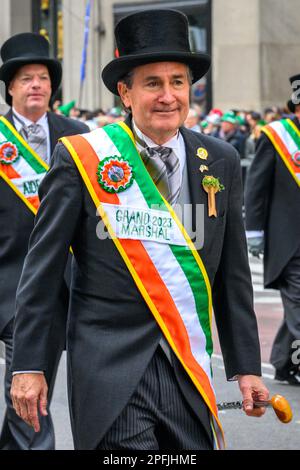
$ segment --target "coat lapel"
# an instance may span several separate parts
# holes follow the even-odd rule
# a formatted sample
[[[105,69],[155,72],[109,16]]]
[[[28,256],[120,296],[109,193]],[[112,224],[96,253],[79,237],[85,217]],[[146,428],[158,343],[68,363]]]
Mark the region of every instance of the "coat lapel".
[[[201,141],[201,136],[196,135],[192,132],[188,132],[185,128],[181,128],[180,131],[183,137],[185,145],[186,151],[186,161],[188,174],[188,178],[191,197],[191,201],[193,205],[205,202],[206,198],[206,194],[202,188],[201,182],[203,177],[207,172],[200,173],[200,164],[206,165],[209,169],[209,166],[212,160],[212,157],[205,146]],[[208,156],[206,160],[200,159],[197,155],[197,150],[200,148],[204,148],[208,152]]]
[[[6,115],[4,116],[15,128],[14,124],[12,110],[12,108],[10,108]]]
[[[184,140],[186,149],[186,159],[189,185],[192,207],[192,214],[193,230],[195,230],[196,204],[204,204],[204,214],[207,219],[208,217],[208,196],[202,186],[202,180],[206,175],[210,175],[219,178],[222,184],[224,181],[224,159],[216,158],[215,153],[205,143],[201,138],[201,134],[196,134],[182,127],[180,130]],[[216,204],[218,217],[224,214],[223,196],[222,192],[216,195]],[[199,148],[207,150],[207,159],[201,159],[197,154]],[[200,171],[200,166],[203,165],[207,166],[209,170]],[[215,219],[214,217],[209,219]]]
[[[49,112],[47,113],[49,129],[50,141],[50,143],[51,155],[53,152],[56,144],[58,140],[61,136],[65,134],[65,127],[62,127],[62,123],[60,120],[56,119],[56,117],[55,113]]]

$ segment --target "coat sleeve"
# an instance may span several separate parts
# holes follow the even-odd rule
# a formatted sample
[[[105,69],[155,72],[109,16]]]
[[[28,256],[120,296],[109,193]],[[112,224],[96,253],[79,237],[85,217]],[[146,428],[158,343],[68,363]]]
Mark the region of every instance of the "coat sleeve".
[[[64,277],[64,271],[74,232],[80,217],[82,202],[82,185],[80,176],[71,157],[63,145],[59,143],[56,147],[53,156],[53,165],[40,186],[40,194],[41,204],[37,214],[33,231],[30,238],[29,246],[17,292],[12,370],[47,370],[47,350],[54,328],[54,321],[59,305],[59,299]]]
[[[237,154],[232,170],[233,175],[229,186],[228,205],[223,247],[219,266],[215,278],[212,291],[214,312],[224,361],[227,378],[231,379],[237,375],[261,375],[261,369],[260,348],[256,318],[253,308],[253,292],[247,250],[244,226],[242,215],[242,194],[241,169]]]
[[[255,157],[249,169],[246,181],[245,200],[246,224],[246,230],[264,230],[265,228],[267,213],[270,200],[273,176],[276,161],[275,156],[276,152],[271,142],[265,134],[262,134],[258,141],[256,151]]]

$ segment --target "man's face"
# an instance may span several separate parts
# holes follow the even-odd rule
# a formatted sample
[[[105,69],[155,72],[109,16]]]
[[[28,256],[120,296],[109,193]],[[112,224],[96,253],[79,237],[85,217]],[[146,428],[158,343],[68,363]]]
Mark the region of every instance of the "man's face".
[[[189,109],[189,92],[190,88],[188,74],[188,67],[184,64],[173,62],[159,62],[140,66],[134,68],[132,87],[128,88],[124,83],[118,82],[118,91],[125,106],[131,109],[134,120],[137,126],[142,132],[153,140],[156,144],[162,144],[175,135],[178,129],[184,122],[187,116]]]
[[[30,64],[24,66],[19,69],[10,84],[8,89],[9,93],[12,97],[12,102],[13,106],[20,114],[30,118],[33,115],[42,115],[47,111],[52,90],[51,89],[51,82],[48,69],[45,65],[39,64]]]

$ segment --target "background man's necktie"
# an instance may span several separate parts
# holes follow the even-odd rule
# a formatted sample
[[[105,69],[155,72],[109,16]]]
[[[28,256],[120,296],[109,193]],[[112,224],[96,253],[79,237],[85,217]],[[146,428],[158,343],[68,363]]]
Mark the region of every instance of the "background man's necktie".
[[[43,127],[39,124],[32,124],[28,126],[23,126],[20,132],[27,142],[32,149],[46,162],[48,162],[47,149],[47,136],[45,131]]]
[[[33,150],[47,163],[48,163],[47,141],[47,137],[46,132],[43,127],[39,124],[33,124],[26,126],[24,122],[20,117],[13,113],[13,118],[21,124],[23,125],[19,132],[20,134],[26,141]]]
[[[172,205],[175,203],[179,195],[181,182],[181,177],[179,160],[171,148],[160,146],[151,148],[146,146],[145,142],[138,138],[138,143],[144,147],[140,153],[147,169],[158,189],[168,202]]]

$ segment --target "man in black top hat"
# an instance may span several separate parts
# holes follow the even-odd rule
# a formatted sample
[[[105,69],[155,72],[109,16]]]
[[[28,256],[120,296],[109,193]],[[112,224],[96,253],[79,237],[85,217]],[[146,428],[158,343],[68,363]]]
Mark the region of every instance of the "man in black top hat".
[[[264,284],[266,288],[278,289],[281,295],[284,309],[284,318],[273,343],[270,360],[275,368],[275,379],[293,385],[300,385],[300,373],[296,355],[300,337],[300,190],[299,186],[300,176],[299,168],[300,164],[300,74],[290,77],[294,92],[287,105],[294,117],[275,122],[263,128],[262,134],[257,144],[256,154],[247,177],[247,183],[245,200],[246,208],[246,223],[249,251],[255,256],[264,255]]]
[[[43,419],[41,434],[37,434],[17,416],[13,408],[10,396],[12,344],[16,292],[28,246],[29,239],[34,223],[34,214],[38,205],[37,187],[50,163],[50,156],[59,138],[65,135],[88,131],[85,125],[48,112],[50,98],[55,94],[61,81],[62,71],[59,61],[49,57],[49,43],[44,37],[33,33],[22,33],[9,38],[1,47],[1,56],[3,63],[0,69],[0,78],[5,84],[5,100],[11,107],[5,118],[1,118],[0,169],[0,221],[1,225],[0,244],[0,338],[5,344],[6,365],[5,386],[5,397],[7,406],[0,438],[0,449],[53,449],[55,445],[54,440],[54,432],[50,414]],[[60,294],[54,313],[53,333],[47,347],[47,365],[45,369],[51,396],[58,364],[65,342],[65,328],[68,304],[68,286],[63,280]],[[8,144],[19,153],[15,161],[7,159],[4,151]],[[35,174],[34,167],[26,166],[25,152],[32,161],[39,163],[43,171]],[[39,341],[38,334],[30,339],[33,343]],[[48,256],[46,246],[44,256]]]
[[[209,69],[210,60],[207,55],[191,52],[188,39],[188,24],[186,16],[174,10],[151,10],[136,13],[121,20],[115,29],[119,56],[103,69],[102,78],[109,90],[120,96],[130,115],[125,123],[115,123],[82,136],[71,137],[58,144],[53,156],[53,166],[41,185],[42,209],[39,213],[18,291],[13,370],[42,370],[52,317],[52,305],[57,293],[70,242],[74,252],[73,277],[68,328],[69,387],[73,436],[76,449],[173,449],[210,449],[223,443],[210,374],[211,332],[210,328],[211,290],[228,379],[238,379],[247,415],[261,416],[265,410],[253,408],[253,399],[267,399],[268,393],[260,378],[260,358],[256,319],[253,311],[250,274],[241,211],[242,193],[240,177],[239,157],[233,147],[219,140],[204,136],[183,127],[189,108],[190,85],[202,77]],[[12,395],[16,412],[38,431],[40,427],[36,404],[44,411],[47,385],[43,375],[19,374],[13,378]],[[193,206],[193,213],[187,213],[185,223],[191,237],[197,221],[197,206],[204,206],[204,247],[195,235],[194,245],[187,234],[176,241],[175,228],[179,226],[172,208],[175,204]],[[124,217],[126,233],[110,237],[99,226],[98,207],[109,234],[114,235],[111,223],[117,222],[112,211],[117,210],[119,222]],[[205,180],[225,189],[214,196],[216,206],[212,216]],[[41,334],[39,345],[30,343],[30,336],[39,330]],[[50,256],[43,260],[38,254],[46,242]],[[29,398],[22,390],[30,385],[35,392]],[[130,230],[136,222],[135,236]],[[40,288],[45,292],[41,301]]]

